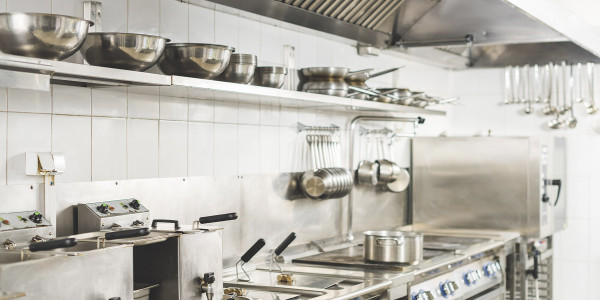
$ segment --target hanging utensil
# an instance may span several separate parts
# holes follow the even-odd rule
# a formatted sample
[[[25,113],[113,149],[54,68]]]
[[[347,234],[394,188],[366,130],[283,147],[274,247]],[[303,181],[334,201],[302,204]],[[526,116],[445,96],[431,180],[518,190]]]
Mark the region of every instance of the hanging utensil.
[[[530,83],[529,65],[526,65],[522,68],[523,72],[523,92],[524,96],[523,101],[525,103],[525,107],[524,111],[526,114],[530,114],[532,110],[531,108],[531,104]]]
[[[546,105],[543,110],[543,115],[551,115],[555,113],[556,109],[553,105],[553,101],[555,93],[557,92],[554,84],[556,75],[555,72],[554,74],[555,69],[554,64],[550,63],[545,66],[546,82]]]
[[[570,95],[570,88],[569,84],[571,75],[570,71],[571,67],[567,65],[565,61],[561,61],[561,67],[562,79],[560,82],[562,85],[562,94],[561,92],[562,98],[562,105],[560,106],[560,110],[559,110],[561,114],[565,114],[569,110],[568,99]]]
[[[595,88],[594,83],[595,85],[594,63],[589,63],[587,64],[588,76],[588,87],[589,101],[587,106],[586,107],[586,112],[589,114],[595,114],[598,110],[595,104]]]
[[[576,79],[572,76],[573,74],[573,70],[571,67],[570,71],[571,75],[569,79],[569,87],[571,91],[570,106],[569,111],[570,109],[570,115],[566,121],[567,126],[571,128],[575,128],[577,124],[577,119],[575,118],[574,111],[574,100],[575,96],[573,95],[574,91],[573,85],[575,80]]]
[[[504,104],[508,104],[513,103],[514,99],[513,94],[512,73],[512,66],[506,66],[504,72],[504,77],[505,97]]]
[[[558,129],[562,125],[562,121],[560,118],[560,109],[558,109],[559,105],[559,96],[560,92],[558,89],[558,87],[560,79],[558,75],[559,75],[559,68],[557,65],[553,66],[552,87],[553,93],[552,91],[551,97],[555,100],[556,106],[556,108],[553,113],[557,116],[555,118],[547,122],[548,127],[552,129]]]

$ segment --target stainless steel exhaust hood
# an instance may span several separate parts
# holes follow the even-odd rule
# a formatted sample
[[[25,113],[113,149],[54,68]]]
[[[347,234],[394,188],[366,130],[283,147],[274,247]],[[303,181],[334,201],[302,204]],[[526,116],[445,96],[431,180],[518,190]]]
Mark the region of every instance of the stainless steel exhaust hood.
[[[217,3],[321,31],[356,40],[358,44],[396,51],[423,58],[431,63],[450,68],[481,67],[499,67],[508,65],[541,64],[552,61],[585,62],[600,62],[600,32],[584,24],[563,8],[554,0],[242,0],[209,0]],[[188,0],[191,4],[196,0]]]

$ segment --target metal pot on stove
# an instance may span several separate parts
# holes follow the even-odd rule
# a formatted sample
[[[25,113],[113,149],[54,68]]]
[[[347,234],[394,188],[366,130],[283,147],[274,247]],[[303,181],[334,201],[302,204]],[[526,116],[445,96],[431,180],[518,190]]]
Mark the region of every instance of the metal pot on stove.
[[[387,263],[392,263],[415,264],[423,260],[423,234],[415,232],[405,231],[366,231],[364,234],[364,258],[366,262]]]

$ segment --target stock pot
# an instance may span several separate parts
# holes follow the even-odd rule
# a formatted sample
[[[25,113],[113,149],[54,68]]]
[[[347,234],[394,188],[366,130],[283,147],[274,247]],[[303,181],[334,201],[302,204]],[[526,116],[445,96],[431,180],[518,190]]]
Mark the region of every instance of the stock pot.
[[[421,233],[405,231],[366,231],[364,234],[364,259],[369,262],[386,263],[395,263],[414,264],[423,260],[423,236]]]

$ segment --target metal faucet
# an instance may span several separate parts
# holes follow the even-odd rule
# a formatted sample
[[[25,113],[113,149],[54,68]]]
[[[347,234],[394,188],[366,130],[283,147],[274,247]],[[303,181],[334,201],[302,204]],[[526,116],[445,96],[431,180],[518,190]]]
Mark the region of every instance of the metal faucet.
[[[210,273],[205,273],[202,279],[201,278],[200,290],[200,294],[206,293],[207,300],[213,300],[214,296],[214,283],[216,279],[215,280],[214,272],[208,272]]]
[[[9,239],[6,239],[2,244],[3,248],[6,250],[11,250],[15,249],[16,245],[17,244],[13,241]]]

